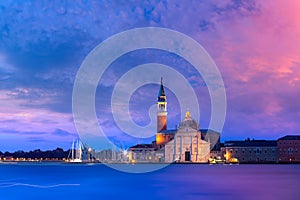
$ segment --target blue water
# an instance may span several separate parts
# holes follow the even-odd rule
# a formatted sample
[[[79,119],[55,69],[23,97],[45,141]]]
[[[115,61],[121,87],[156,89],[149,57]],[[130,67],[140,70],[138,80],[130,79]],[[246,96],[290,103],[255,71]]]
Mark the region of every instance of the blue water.
[[[18,164],[14,165],[4,164],[0,166],[0,199],[92,199],[153,199],[221,199],[225,200],[234,199],[285,199],[283,200],[295,199],[300,200],[300,165],[204,165],[180,164],[172,165],[155,172],[140,174],[131,174],[117,171],[101,164],[89,165],[43,164]]]

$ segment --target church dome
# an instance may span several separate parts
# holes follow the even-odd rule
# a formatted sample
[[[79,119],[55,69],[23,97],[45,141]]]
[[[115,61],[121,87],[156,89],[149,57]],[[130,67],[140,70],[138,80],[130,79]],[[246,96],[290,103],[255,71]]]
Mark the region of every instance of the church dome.
[[[186,113],[185,119],[179,124],[179,129],[184,129],[191,128],[197,130],[198,130],[198,124],[195,120],[191,118],[190,112],[189,111],[187,112]]]

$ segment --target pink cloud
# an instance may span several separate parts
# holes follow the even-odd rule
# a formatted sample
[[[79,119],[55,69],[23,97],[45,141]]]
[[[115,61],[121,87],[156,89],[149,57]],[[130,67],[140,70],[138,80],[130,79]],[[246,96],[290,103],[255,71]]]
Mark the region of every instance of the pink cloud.
[[[1,106],[0,111],[0,127],[3,128],[19,132],[52,132],[58,128],[59,129],[67,130],[70,132],[76,132],[75,129],[72,118],[72,114],[68,113],[60,113],[52,111],[46,109],[24,106],[25,103],[27,106],[30,100],[20,99],[15,98],[12,94],[14,92],[2,90],[0,93],[0,102]],[[22,88],[22,91],[29,91]]]
[[[223,75],[227,90],[228,104],[228,123],[232,124],[232,127],[242,127],[247,124],[247,128],[242,128],[246,132],[257,131],[257,133],[264,133],[268,135],[277,134],[286,134],[300,128],[300,126],[297,122],[300,116],[300,107],[298,99],[300,95],[300,50],[299,46],[300,42],[300,2],[292,1],[262,1],[257,4],[258,11],[252,15],[244,16],[229,14],[225,16],[218,16],[216,28],[208,42],[204,42],[204,46],[208,49]],[[199,33],[203,35],[207,33]]]

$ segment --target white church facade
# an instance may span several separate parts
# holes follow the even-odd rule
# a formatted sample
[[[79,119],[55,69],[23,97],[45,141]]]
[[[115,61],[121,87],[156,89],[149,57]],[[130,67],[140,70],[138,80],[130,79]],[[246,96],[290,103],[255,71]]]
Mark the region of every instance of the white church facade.
[[[209,159],[210,155],[210,143],[206,141],[201,139],[201,134],[199,130],[197,122],[191,118],[190,112],[187,112],[184,120],[180,124],[172,140],[165,144],[165,162],[169,163],[176,162],[198,162],[207,163]]]

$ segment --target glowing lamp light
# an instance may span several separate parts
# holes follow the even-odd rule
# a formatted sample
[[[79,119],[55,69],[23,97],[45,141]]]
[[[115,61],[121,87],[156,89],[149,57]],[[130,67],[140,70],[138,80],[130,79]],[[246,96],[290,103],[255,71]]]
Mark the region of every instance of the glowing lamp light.
[[[156,137],[156,143],[159,144],[163,144],[164,142],[164,136],[159,134],[157,134]]]

